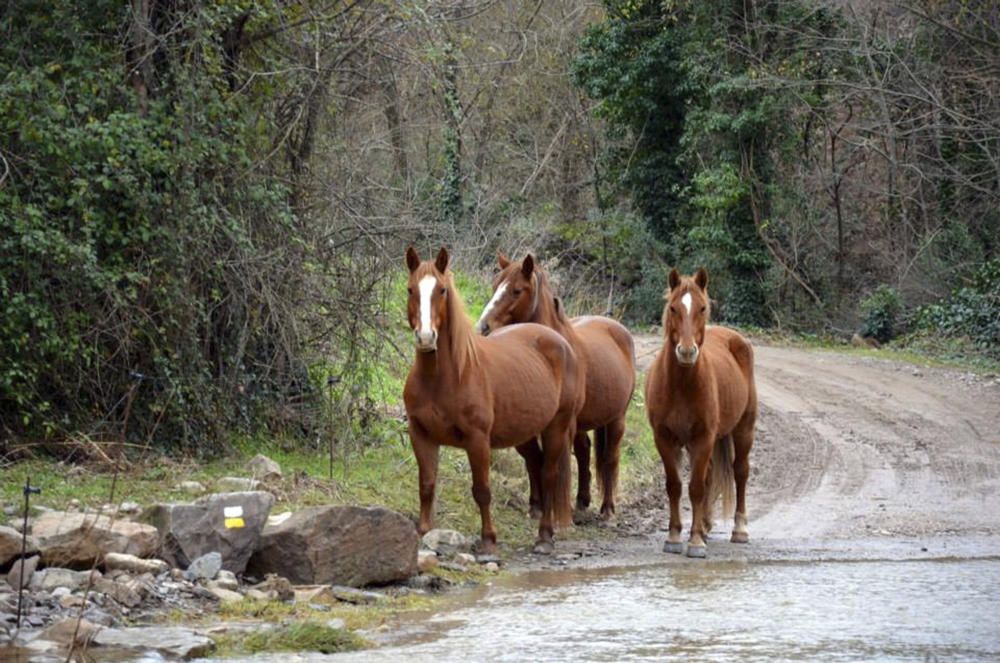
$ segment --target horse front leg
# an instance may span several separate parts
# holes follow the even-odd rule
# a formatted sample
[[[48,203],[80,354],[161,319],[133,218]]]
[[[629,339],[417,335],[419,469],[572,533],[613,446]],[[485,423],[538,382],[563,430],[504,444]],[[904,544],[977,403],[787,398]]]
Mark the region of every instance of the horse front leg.
[[[668,531],[668,535],[663,548],[664,552],[679,554],[684,550],[682,539],[682,524],[680,512],[680,501],[682,489],[679,467],[681,448],[679,441],[669,430],[654,428],[654,440],[663,464],[670,511]]]
[[[708,476],[715,437],[714,433],[699,437],[692,441],[689,446],[689,451],[691,462],[691,478],[689,484],[689,493],[692,509],[692,520],[691,531],[687,551],[687,556],[701,558],[706,557],[705,530],[705,503],[708,485]]]
[[[529,514],[532,519],[539,519],[542,513],[541,498],[541,479],[543,460],[542,450],[536,438],[517,446],[516,450],[523,457],[528,476],[530,489],[529,498]]]
[[[419,493],[420,503],[420,519],[417,531],[422,535],[433,528],[433,514],[436,480],[438,470],[439,448],[423,431],[418,428],[416,423],[411,420],[409,428],[411,443],[418,466]]]
[[[488,440],[485,436],[477,439],[473,438],[468,439],[467,453],[473,478],[472,491],[474,499],[480,510],[481,518],[481,537],[476,549],[477,556],[492,556],[496,554],[496,546],[497,538],[490,511],[491,497],[491,491],[489,483],[490,457],[491,451]]]

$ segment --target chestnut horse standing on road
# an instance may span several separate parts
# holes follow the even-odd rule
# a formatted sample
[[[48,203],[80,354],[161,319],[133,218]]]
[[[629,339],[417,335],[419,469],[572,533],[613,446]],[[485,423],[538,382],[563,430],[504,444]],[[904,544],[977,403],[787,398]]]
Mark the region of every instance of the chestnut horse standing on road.
[[[491,519],[489,475],[491,449],[514,446],[541,435],[542,504],[536,553],[552,553],[554,527],[571,523],[569,451],[578,409],[579,377],[573,349],[562,337],[541,325],[522,325],[486,338],[475,335],[448,268],[449,254],[443,247],[434,262],[422,262],[412,246],[407,250],[408,282],[408,320],[415,333],[416,355],[403,392],[410,437],[419,470],[420,517],[419,530],[421,535],[432,528],[432,513],[440,444],[465,449],[473,476],[473,495],[481,513],[482,527],[478,553],[491,556],[496,550],[496,532]]]
[[[757,402],[753,371],[753,353],[750,343],[736,331],[723,327],[706,327],[709,316],[708,275],[700,268],[694,277],[681,277],[675,268],[670,274],[663,317],[665,343],[649,370],[646,383],[646,406],[656,445],[664,466],[670,506],[669,532],[663,550],[673,553],[682,553],[680,507],[681,483],[678,466],[682,449],[688,449],[691,469],[689,492],[692,508],[692,524],[687,553],[691,557],[704,557],[706,553],[704,538],[712,524],[711,512],[716,498],[722,493],[725,513],[731,509],[734,478],[736,490],[736,507],[731,541],[739,543],[748,542],[745,490],[749,471],[749,453],[753,444]]]
[[[586,316],[569,319],[552,291],[545,272],[529,253],[522,262],[511,261],[502,255],[497,255],[501,270],[494,279],[494,293],[477,323],[478,331],[485,336],[504,326],[515,323],[538,323],[556,331],[572,345],[580,364],[582,406],[577,417],[574,447],[579,473],[576,506],[579,511],[587,510],[590,503],[590,440],[586,432],[594,429],[597,477],[603,496],[600,516],[608,518],[614,514],[621,441],[624,432],[626,411],[635,385],[635,360],[633,339],[627,329],[615,320],[598,316]],[[535,442],[531,441],[517,448],[525,460],[531,482],[531,503],[533,512],[537,508],[539,491],[538,472],[542,454]]]

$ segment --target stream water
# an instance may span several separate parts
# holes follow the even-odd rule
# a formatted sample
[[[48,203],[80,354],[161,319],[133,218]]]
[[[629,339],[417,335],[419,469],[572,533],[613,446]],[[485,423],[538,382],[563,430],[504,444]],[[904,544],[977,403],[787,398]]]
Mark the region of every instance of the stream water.
[[[896,561],[762,562],[727,561],[589,570],[537,571],[515,576],[453,596],[433,614],[411,618],[375,636],[383,646],[377,650],[331,656],[298,654],[280,657],[289,661],[620,661],[689,659],[710,661],[847,660],[1000,660],[1000,558]]]

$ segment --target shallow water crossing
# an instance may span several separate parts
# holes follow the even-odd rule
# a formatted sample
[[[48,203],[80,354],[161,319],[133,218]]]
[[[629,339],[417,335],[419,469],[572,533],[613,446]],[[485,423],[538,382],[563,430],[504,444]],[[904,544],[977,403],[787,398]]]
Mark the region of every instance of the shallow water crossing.
[[[434,615],[399,625],[380,649],[339,656],[295,655],[285,660],[309,661],[448,660],[536,661],[703,660],[715,661],[832,660],[997,660],[1000,656],[1000,622],[995,618],[996,598],[1000,593],[1000,558],[970,560],[718,562],[654,565],[630,568],[528,572],[454,597]]]

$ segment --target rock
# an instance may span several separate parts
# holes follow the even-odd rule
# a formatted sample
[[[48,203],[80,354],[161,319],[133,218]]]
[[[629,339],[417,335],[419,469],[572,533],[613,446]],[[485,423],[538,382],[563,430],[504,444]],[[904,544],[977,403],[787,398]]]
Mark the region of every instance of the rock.
[[[50,592],[59,587],[64,587],[75,590],[85,586],[91,573],[90,571],[74,571],[62,568],[53,567],[35,571],[29,584],[30,590],[34,592]],[[94,570],[95,580],[101,577],[101,572]]]
[[[434,551],[424,550],[418,550],[417,566],[420,573],[424,573],[436,567],[438,563],[438,559],[437,555]]]
[[[329,585],[313,585],[311,586],[297,586],[293,587],[294,599],[294,603],[334,603],[336,600]]]
[[[491,573],[495,573],[499,571],[499,565],[495,562],[489,562],[483,565],[484,570]]]
[[[422,542],[425,547],[441,554],[449,554],[468,547],[469,543],[465,536],[456,531],[444,529],[432,529],[423,536]]]
[[[31,523],[32,534],[37,540],[42,563],[48,566],[64,566],[74,568],[89,568],[107,553],[124,553],[146,558],[154,554],[158,546],[158,535],[156,529],[149,525],[121,519],[113,520],[105,516],[60,512],[50,512],[40,516]]]
[[[257,490],[262,482],[255,479],[240,477],[222,477],[216,481],[216,488],[221,492],[230,492],[253,491]]]
[[[222,568],[238,574],[244,571],[249,558],[257,546],[274,498],[270,493],[259,492],[215,493],[200,499],[193,504],[161,504],[152,506],[143,513],[142,520],[156,526],[159,532],[161,546],[160,556],[173,566],[187,568],[193,559],[212,551],[220,552],[222,559]]]
[[[132,608],[138,606],[142,601],[142,595],[129,583],[118,582],[103,578],[95,582],[93,589],[97,592],[109,596],[118,603],[127,607]]]
[[[339,630],[346,630],[346,623],[344,619],[338,618],[332,618],[325,623],[328,628]]]
[[[40,560],[39,556],[35,555],[26,559],[20,559],[15,562],[7,575],[7,582],[13,589],[18,590],[21,586],[22,579],[23,577],[24,586],[28,586]]]
[[[294,590],[291,584],[286,578],[273,574],[268,574],[263,582],[259,583],[252,588],[255,590],[274,594],[273,598],[277,598],[284,601],[291,600],[295,598]]]
[[[286,511],[279,514],[274,514],[269,516],[267,521],[267,525],[275,526],[279,525],[285,521],[292,516],[292,511]]]
[[[92,640],[101,627],[85,619],[73,618],[65,618],[54,623],[45,629],[38,635],[38,639],[59,643],[67,648],[74,642],[79,645],[84,645]]]
[[[223,569],[224,570],[220,570],[214,582],[216,586],[233,591],[239,590],[239,583],[235,575],[231,572]]]
[[[278,598],[277,592],[273,591],[264,591],[252,588],[247,590],[246,594],[246,598],[259,601],[266,601],[277,600]]]
[[[62,608],[66,609],[79,608],[84,606],[85,602],[84,597],[78,594],[70,594],[59,598],[59,604]]]
[[[203,555],[192,561],[188,568],[184,573],[184,578],[193,582],[197,580],[213,580],[218,574],[222,567],[223,560],[220,553],[213,551]]]
[[[367,591],[361,590],[353,587],[334,585],[330,588],[332,594],[337,600],[354,604],[373,604],[385,600],[385,596],[377,592]]]
[[[455,556],[455,561],[460,564],[464,565],[468,565],[475,564],[477,560],[475,556],[471,554],[467,553],[457,553]]]
[[[206,488],[202,483],[195,481],[184,481],[177,485],[178,489],[188,493],[197,495],[206,492]]]
[[[282,471],[280,465],[275,461],[261,454],[258,454],[249,461],[247,468],[255,478],[266,481],[283,478]]]
[[[248,566],[248,572],[259,577],[271,572],[284,577],[296,584],[340,584],[358,587],[375,583],[386,583],[405,579],[417,573],[417,553],[419,539],[412,521],[403,515],[381,507],[322,506],[303,509],[279,525],[265,527],[260,543]]]
[[[12,560],[21,556],[22,550],[22,536],[21,532],[11,527],[4,526],[0,526],[0,567],[4,567]],[[26,554],[30,555],[38,552],[38,546],[37,542],[33,536],[27,536],[27,543]]]
[[[219,599],[220,602],[225,603],[242,601],[245,597],[243,595],[235,591],[229,590],[219,587],[213,587],[209,586],[208,591],[214,596]]]
[[[155,575],[168,571],[170,567],[167,563],[159,559],[142,559],[133,555],[118,553],[107,553],[104,558],[104,566],[106,571],[119,570],[137,574],[148,573]]]
[[[140,653],[155,651],[168,658],[187,660],[204,656],[214,651],[214,642],[208,637],[190,629],[177,627],[141,627],[124,629],[104,629],[98,632],[92,641],[92,646],[101,647],[112,647]]]

